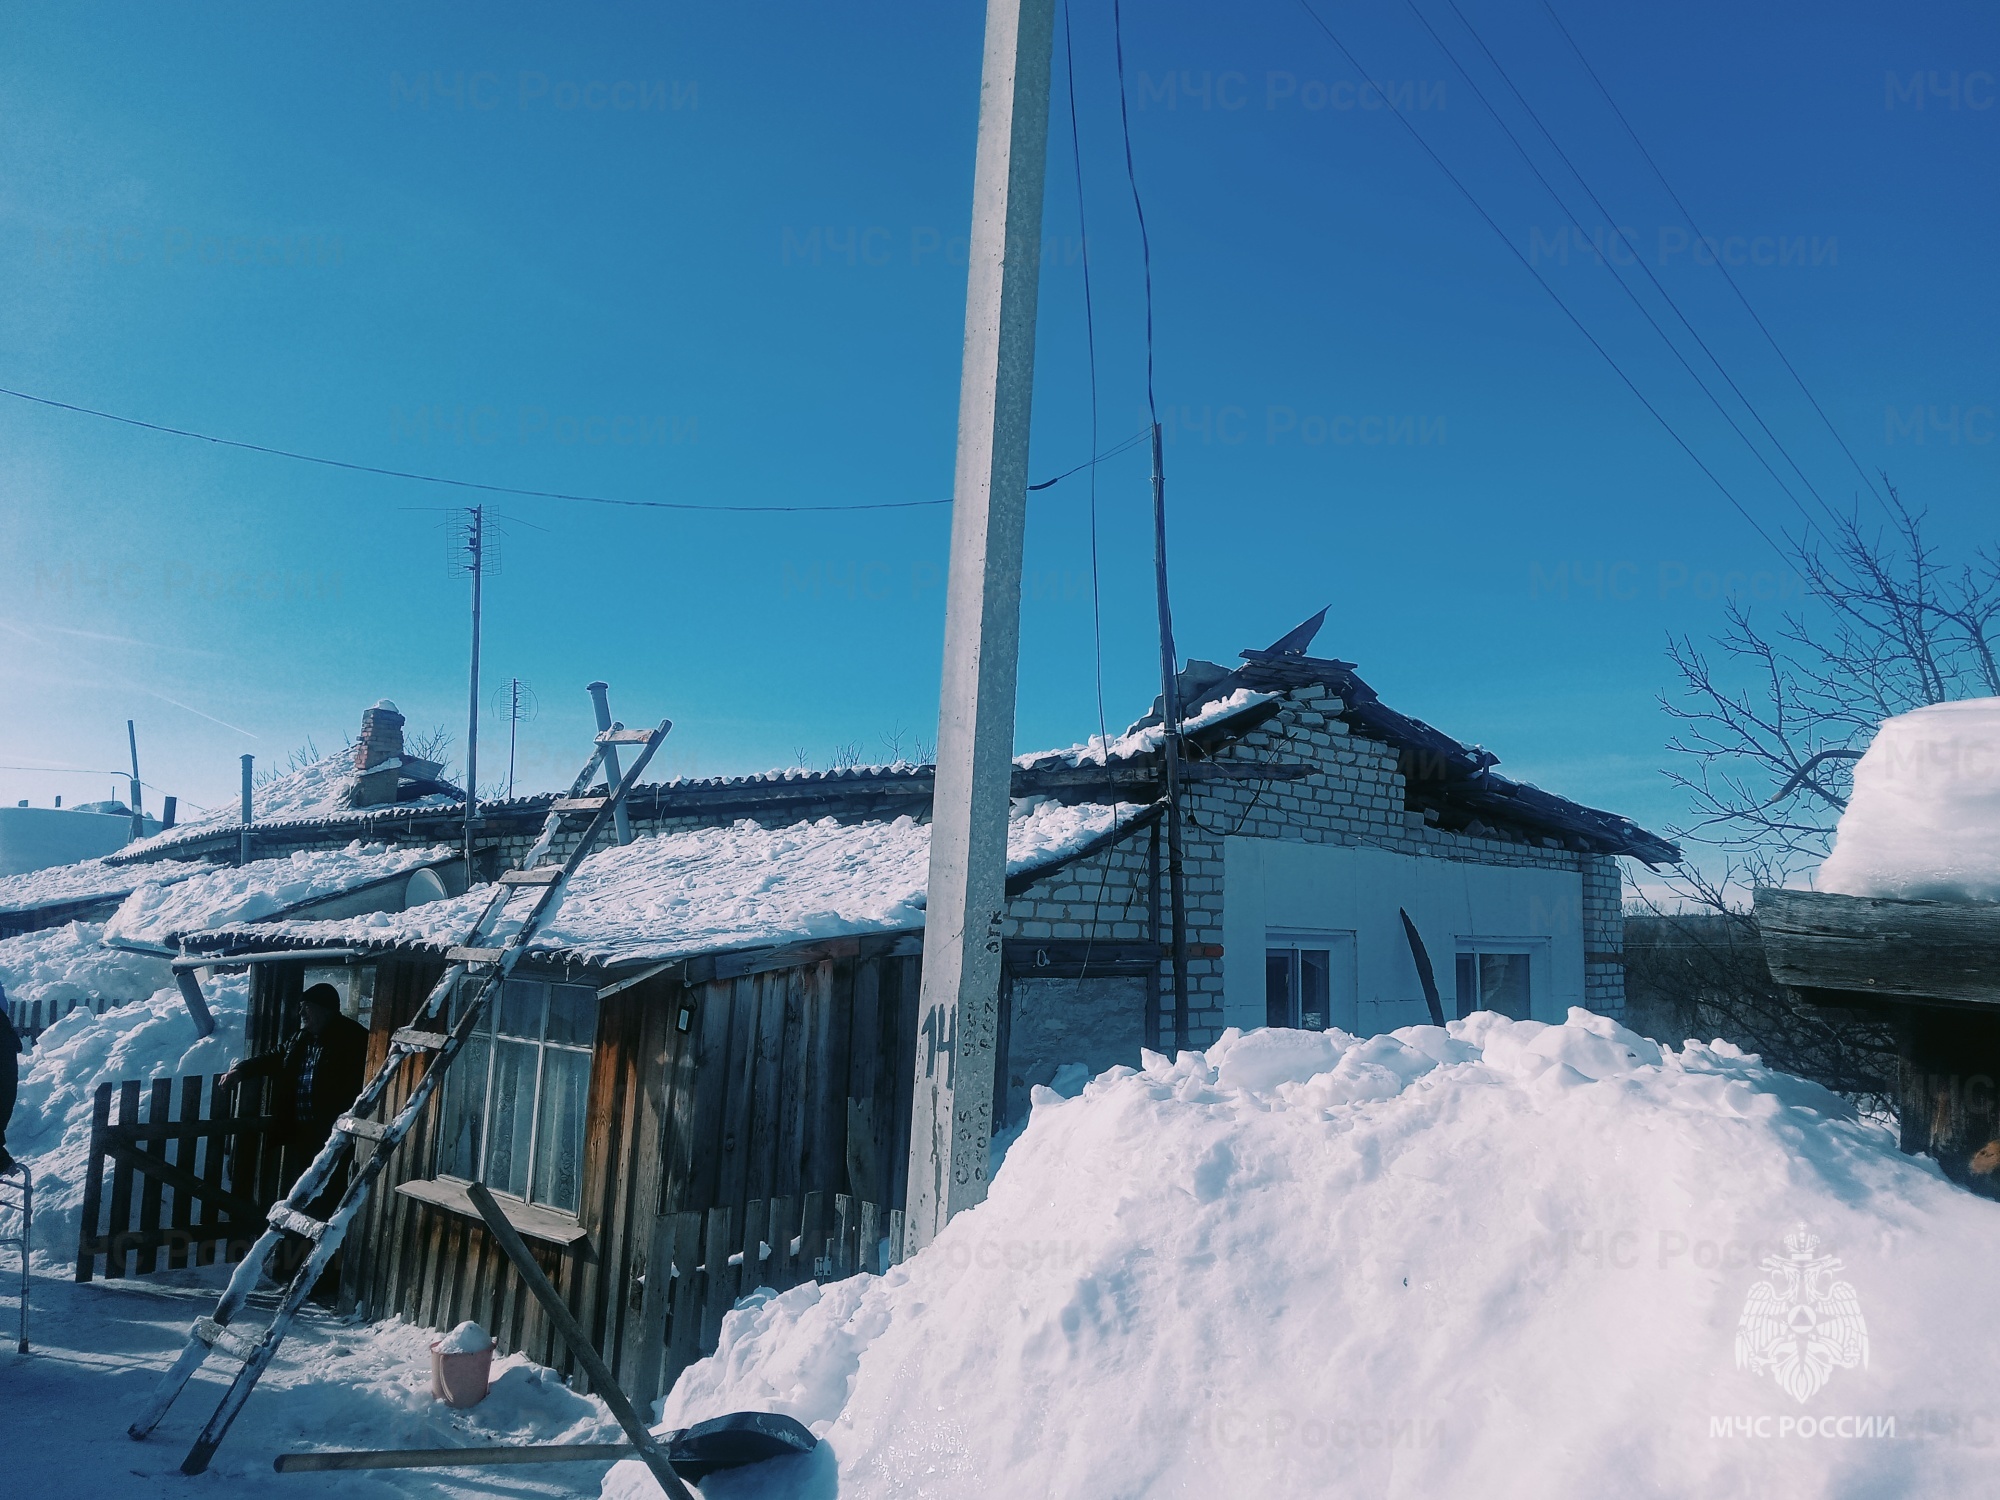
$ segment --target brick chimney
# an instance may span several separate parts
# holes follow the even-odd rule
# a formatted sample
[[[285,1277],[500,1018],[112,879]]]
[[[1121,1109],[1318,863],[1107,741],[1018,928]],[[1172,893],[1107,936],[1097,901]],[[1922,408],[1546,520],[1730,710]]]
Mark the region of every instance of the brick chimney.
[[[400,764],[404,755],[404,717],[391,701],[385,699],[363,712],[360,733],[354,751],[354,764],[358,773],[351,800],[358,808],[396,803]]]

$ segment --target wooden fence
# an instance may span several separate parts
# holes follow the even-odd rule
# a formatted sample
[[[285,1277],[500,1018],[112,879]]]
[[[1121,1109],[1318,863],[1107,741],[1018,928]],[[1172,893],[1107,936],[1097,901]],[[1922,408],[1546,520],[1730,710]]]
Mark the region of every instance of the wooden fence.
[[[280,1194],[283,1150],[272,1119],[258,1108],[267,1085],[262,1079],[222,1089],[219,1076],[166,1079],[101,1083],[96,1094],[80,1228],[76,1280],[90,1282],[100,1255],[108,1278],[150,1273],[170,1269],[240,1260],[264,1228],[267,1210]]]
[[[26,1001],[15,1000],[11,1004],[12,1021],[19,1036],[32,1047],[40,1035],[58,1020],[81,1006],[99,1016],[108,1010],[132,1002],[101,997],[92,997],[84,1000],[72,999],[62,1002],[53,999]]]
[[[657,1247],[651,1264],[672,1266],[670,1295],[659,1303],[666,1315],[664,1334],[667,1353],[664,1390],[688,1364],[717,1350],[722,1317],[739,1298],[761,1288],[782,1291],[806,1281],[830,1282],[862,1272],[880,1273],[902,1259],[903,1215],[847,1196],[811,1192],[798,1201],[783,1197],[746,1203],[738,1224],[730,1207],[662,1216],[659,1229],[667,1244]]]

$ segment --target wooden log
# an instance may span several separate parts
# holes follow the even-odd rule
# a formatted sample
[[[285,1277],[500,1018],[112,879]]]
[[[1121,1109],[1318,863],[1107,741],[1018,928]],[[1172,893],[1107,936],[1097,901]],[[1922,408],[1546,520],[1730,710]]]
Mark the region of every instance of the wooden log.
[[[78,1282],[90,1282],[95,1269],[96,1251],[92,1248],[101,1236],[101,1223],[104,1155],[103,1148],[109,1125],[112,1084],[108,1081],[99,1085],[95,1094],[85,1187],[81,1210],[81,1230],[75,1278]]]
[[[630,1444],[557,1444],[514,1447],[488,1446],[434,1449],[322,1451],[279,1455],[273,1463],[279,1473],[434,1467],[462,1467],[574,1462],[613,1462],[639,1456],[638,1449]]]
[[[904,1231],[904,1211],[892,1209],[888,1215],[889,1266],[893,1266],[901,1263],[903,1259]]]
[[[594,1392],[602,1399],[638,1451],[638,1455],[671,1500],[694,1500],[675,1472],[660,1445],[632,1405],[570,1311],[543,1274],[518,1233],[506,1219],[483,1184],[472,1183],[468,1190],[486,1225],[552,1323],[560,1331],[577,1363],[587,1372]]]
[[[2000,903],[1894,900],[1764,888],[1755,891],[1755,910],[1768,964],[1775,980],[1797,988],[1874,997],[1907,997],[1967,1005],[2000,1005]]]

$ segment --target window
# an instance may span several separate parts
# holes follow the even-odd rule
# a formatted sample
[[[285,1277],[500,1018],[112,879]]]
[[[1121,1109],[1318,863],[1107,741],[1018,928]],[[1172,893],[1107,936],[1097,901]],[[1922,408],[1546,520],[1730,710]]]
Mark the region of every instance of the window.
[[[1462,939],[1456,957],[1456,1014],[1461,1019],[1483,1009],[1519,1020],[1531,1018],[1534,959],[1541,944],[1533,941]]]
[[[1266,1025],[1321,1030],[1331,1027],[1355,1027],[1354,935],[1350,932],[1272,932],[1267,935],[1266,962]]]
[[[590,987],[509,978],[445,1079],[438,1174],[483,1182],[493,1191],[572,1214],[579,1210],[589,1084],[597,1014],[597,993]],[[477,990],[479,980],[466,980],[452,996],[453,1025]]]

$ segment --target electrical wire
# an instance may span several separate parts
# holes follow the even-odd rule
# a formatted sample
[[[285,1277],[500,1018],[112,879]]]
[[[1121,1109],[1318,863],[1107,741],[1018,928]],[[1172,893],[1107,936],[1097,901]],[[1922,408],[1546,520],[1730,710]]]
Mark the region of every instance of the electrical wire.
[[[1716,267],[1737,298],[1870,491],[1887,508],[1886,501],[1780,345],[1718,255],[1714,257]],[[1698,239],[1707,238],[1618,104],[1548,0],[1542,5],[1613,113]]]
[[[527,489],[387,468],[272,447],[165,425],[0,386],[0,396],[83,415],[162,434],[179,436],[234,449],[347,471],[477,491],[541,499],[641,509],[752,514],[775,513],[819,513],[898,510],[952,505],[952,498],[894,502],[889,501],[831,505],[730,505],[626,499],[575,493]],[[1146,434],[1140,434],[1048,480],[1028,487],[1040,491],[1136,446]]]
[[[1063,0],[1063,10],[1068,108],[1072,147],[1072,162],[1077,202],[1089,393],[1090,451],[1097,452],[1099,438],[1099,402],[1092,285],[1089,260],[1089,240],[1075,88],[1074,47],[1068,0]],[[1088,504],[1096,703],[1100,729],[1101,760],[1108,764],[1109,737],[1104,703],[1103,648],[1096,472],[1094,466],[1090,475]]]
[[[1588,196],[1613,233],[1632,250],[1634,261],[1691,337],[1828,518],[1838,527],[1841,520],[1808,476],[1648,264],[1643,253],[1626,236],[1613,215],[1462,10],[1457,0],[1447,0],[1447,4],[1543,137]]]
[[[1624,371],[1622,367],[1541,274],[1401,110],[1307,0],[1298,0],[1298,5],[1370,87],[1375,88],[1388,105],[1391,114],[1581,334],[1652,417],[1762,540],[1781,557],[1791,556],[1771,536]]]
[[[1642,301],[1615,263],[1615,257],[1600,256],[1599,263],[1613,279],[1680,365],[1764,469],[1785,496],[1800,513],[1809,529],[1817,527],[1817,522],[1731,413],[1727,409]],[[1457,55],[1438,33],[1413,0],[1405,0],[1406,6],[1452,65],[1528,167],[1530,171],[1555,202],[1580,238],[1588,238],[1578,217],[1540,168],[1519,138],[1480,88]],[[1610,217],[1608,212],[1572,164],[1569,168],[1601,211]],[[1654,287],[1678,315],[1679,309],[1654,277]],[[1650,268],[1645,265],[1643,257],[1635,252],[1635,259],[1648,277],[1653,277]],[[1815,491],[1811,492],[1831,517],[1832,513]],[[1701,340],[1699,334],[1694,334],[1696,342],[1707,353],[1707,347]],[[1526,102],[1516,89],[1515,95],[1526,110]],[[1484,51],[1484,44],[1474,32],[1474,39]],[[1680,320],[1693,332],[1691,325],[1683,315]],[[1487,56],[1497,69],[1499,65],[1488,51]],[[1738,389],[1737,394],[1748,407],[1749,403]],[[1721,368],[1711,353],[1708,357]],[[1528,109],[1529,117],[1534,118],[1532,109]],[[1729,380],[1727,373],[1723,372],[1725,380]],[[1622,240],[1622,231],[1616,231]],[[1750,411],[1755,418],[1754,406]],[[1501,69],[1503,80],[1507,76]],[[1557,146],[1558,156],[1563,154]],[[1510,78],[1507,86],[1513,87]],[[1807,489],[1812,490],[1808,480]],[[1552,146],[1554,137],[1549,137]],[[1468,23],[1466,30],[1472,31]]]
[[[1125,167],[1140,234],[1144,287],[1146,363],[1146,383],[1148,410],[1153,426],[1158,427],[1158,416],[1155,398],[1155,341],[1153,283],[1150,253],[1150,240],[1134,166],[1122,40],[1122,17],[1121,0],[1113,0],[1114,44]]]

